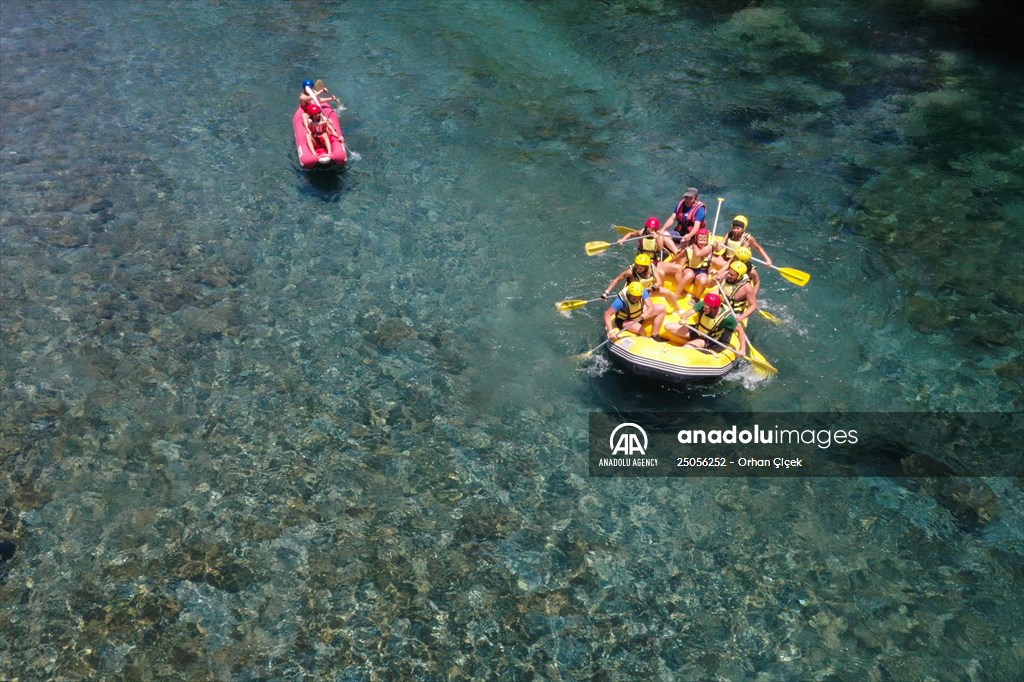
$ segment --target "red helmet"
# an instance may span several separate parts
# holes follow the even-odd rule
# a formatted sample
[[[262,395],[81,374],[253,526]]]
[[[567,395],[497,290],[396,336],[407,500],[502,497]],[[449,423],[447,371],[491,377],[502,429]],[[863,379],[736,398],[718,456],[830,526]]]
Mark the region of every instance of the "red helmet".
[[[651,230],[656,230],[660,229],[661,225],[661,221],[656,217],[651,217],[646,220],[645,227]]]
[[[311,103],[307,106],[306,110],[309,115],[317,115],[322,112],[321,107],[315,103]]]
[[[706,235],[710,235],[710,231],[703,227],[701,228],[700,228],[696,231],[695,236]]]
[[[717,294],[713,293],[709,293],[704,296],[703,302],[707,308],[716,309],[720,307],[722,303],[721,297]]]

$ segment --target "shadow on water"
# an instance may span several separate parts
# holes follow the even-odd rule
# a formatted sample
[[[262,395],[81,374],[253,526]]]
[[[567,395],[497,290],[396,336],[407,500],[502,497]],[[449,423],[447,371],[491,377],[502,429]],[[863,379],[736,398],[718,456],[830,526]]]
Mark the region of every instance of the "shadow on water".
[[[326,202],[337,202],[345,188],[345,178],[347,171],[347,166],[340,169],[318,170],[304,170],[296,171],[304,176],[306,182],[302,193],[312,196]]]
[[[675,383],[649,377],[639,376],[614,365],[591,386],[591,397],[596,409],[614,414],[633,411],[653,412],[676,411],[687,411],[699,408],[706,409],[709,405],[708,401],[722,396],[734,388],[734,384],[720,379]]]

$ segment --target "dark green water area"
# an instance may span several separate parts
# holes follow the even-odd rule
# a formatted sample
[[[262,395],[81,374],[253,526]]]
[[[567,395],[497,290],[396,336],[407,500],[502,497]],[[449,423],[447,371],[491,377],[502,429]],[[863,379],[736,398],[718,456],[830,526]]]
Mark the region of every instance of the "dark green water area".
[[[587,475],[587,414],[597,411],[1020,412],[1024,403],[1024,69],[1022,12],[1015,3],[962,0],[791,2],[632,1],[74,2],[2,0],[0,21],[0,680],[1016,680],[1024,667],[1024,495],[1021,479],[969,475],[950,457],[972,434],[924,453],[961,478],[851,476],[843,478],[599,479]],[[753,318],[750,337],[780,373],[768,381],[741,367],[717,383],[675,386],[634,379],[600,353],[583,363],[572,357],[602,341],[600,305],[558,315],[553,302],[597,295],[631,257],[624,247],[588,258],[582,244],[669,214],[687,186],[700,187],[711,212],[723,196],[722,221],[742,213],[776,263],[812,274],[805,288],[765,270],[760,303],[782,323]],[[347,145],[360,156],[338,175],[300,171],[289,122],[303,78],[322,79],[341,96]]]

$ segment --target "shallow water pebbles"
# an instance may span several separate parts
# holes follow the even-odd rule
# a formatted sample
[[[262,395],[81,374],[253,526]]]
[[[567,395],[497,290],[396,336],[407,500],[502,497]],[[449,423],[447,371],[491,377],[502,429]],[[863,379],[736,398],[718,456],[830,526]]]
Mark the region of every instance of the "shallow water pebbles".
[[[493,540],[507,537],[521,527],[522,520],[521,516],[508,508],[493,501],[479,500],[468,501],[465,509],[462,513],[459,530],[456,537],[459,541],[474,540]]]

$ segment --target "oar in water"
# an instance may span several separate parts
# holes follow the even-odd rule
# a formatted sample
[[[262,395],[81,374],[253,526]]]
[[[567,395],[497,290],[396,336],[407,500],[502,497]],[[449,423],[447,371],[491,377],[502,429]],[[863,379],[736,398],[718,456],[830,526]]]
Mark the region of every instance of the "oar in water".
[[[771,371],[763,370],[771,374],[777,373],[774,367],[767,363],[763,356],[753,345],[748,336],[747,343],[747,347],[751,356],[750,361],[755,365],[755,369],[759,368],[759,363],[766,365],[771,368]],[[722,301],[732,316],[738,320],[738,318],[721,282],[715,282]]]
[[[752,257],[751,260],[760,263],[778,271],[785,279],[799,286],[805,286],[810,281],[811,275],[806,272],[792,268],[780,267],[768,264],[766,261]],[[723,242],[723,247],[731,251],[735,251],[735,248],[729,246]]]
[[[618,242],[592,241],[585,244],[585,249],[588,256],[594,256],[602,253],[612,246],[620,243]],[[622,243],[639,240],[645,238],[642,236],[626,239]]]
[[[594,298],[596,299],[582,300],[566,300],[558,302],[555,305],[557,311],[561,312],[574,310],[582,307],[592,302],[603,300],[602,298]]]
[[[689,324],[683,323],[686,327],[703,338],[727,350],[730,350],[739,357],[745,359],[757,368],[770,375],[776,375],[778,370],[765,360],[754,357],[753,353],[761,354],[748,342],[749,354],[742,354],[737,350],[709,336],[704,334]]]
[[[613,225],[613,227],[619,234],[623,235],[627,234],[631,232],[638,231],[635,229],[630,227],[618,225]]]
[[[602,347],[610,342],[612,340],[610,338],[606,338],[602,343],[587,351],[578,355],[574,356],[575,360],[582,361],[588,358],[594,354],[598,350]]]
[[[767,319],[771,322],[776,324],[780,324],[784,321],[782,319],[758,307],[758,313],[763,317]]]

